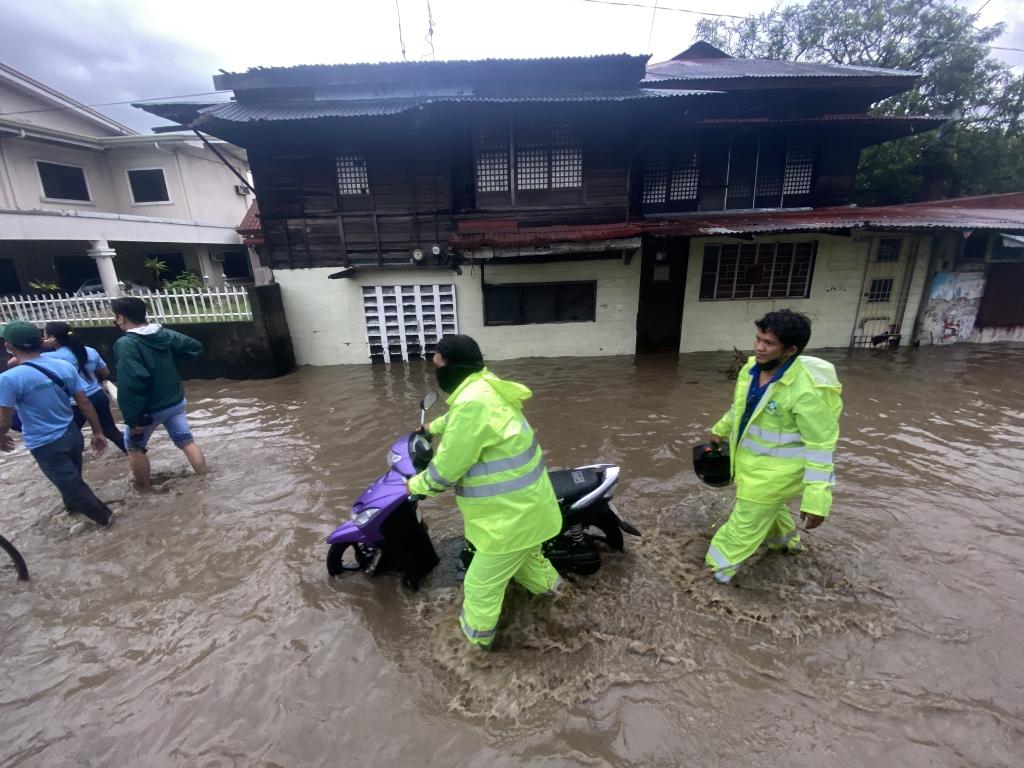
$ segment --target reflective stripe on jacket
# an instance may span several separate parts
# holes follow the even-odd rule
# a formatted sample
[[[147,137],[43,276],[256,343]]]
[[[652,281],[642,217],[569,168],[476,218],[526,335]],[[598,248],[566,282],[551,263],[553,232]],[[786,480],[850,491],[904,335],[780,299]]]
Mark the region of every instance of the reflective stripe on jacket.
[[[561,515],[535,434],[522,413],[522,403],[533,394],[525,386],[500,379],[485,369],[469,376],[448,399],[449,412],[429,425],[429,431],[435,438],[435,455],[427,468],[408,482],[412,493],[431,497],[454,487],[458,506],[464,518],[466,537],[481,553],[504,554],[532,547],[555,536],[561,530]]]
[[[742,436],[734,433],[742,418],[751,381],[749,373],[756,361],[752,356],[738,375],[732,408],[712,427],[712,433],[729,440],[733,474],[736,481],[738,498],[760,503],[784,501],[802,493],[800,510],[825,517],[830,511],[835,480],[833,454],[839,434],[838,420],[842,410],[841,387],[832,364],[819,358],[800,355],[780,379],[770,384],[751,417]]]

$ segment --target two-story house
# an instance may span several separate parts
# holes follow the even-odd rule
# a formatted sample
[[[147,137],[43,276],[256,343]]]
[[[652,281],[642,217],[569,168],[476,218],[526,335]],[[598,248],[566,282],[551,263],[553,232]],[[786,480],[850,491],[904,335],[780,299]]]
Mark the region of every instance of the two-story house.
[[[245,181],[249,166],[244,151],[217,140],[217,151],[242,179],[193,133],[140,134],[8,66],[0,65],[0,295],[33,292],[32,284],[66,292],[104,289],[111,295],[122,285],[151,286],[189,270],[213,285],[223,284],[225,277],[243,279],[253,274],[249,253],[235,229],[249,208]],[[157,259],[166,266],[158,275],[144,265],[147,259]]]
[[[733,58],[702,42],[669,61],[649,65],[646,56],[612,55],[589,57],[258,68],[214,77],[216,87],[235,91],[231,103],[141,105],[148,110],[247,148],[262,221],[264,253],[280,282],[299,363],[331,364],[425,356],[438,335],[458,329],[477,338],[490,357],[601,355],[727,349],[750,338],[753,319],[779,305],[809,313],[815,323],[814,346],[843,346],[899,337],[904,323],[913,327],[931,263],[930,211],[888,226],[876,210],[848,208],[861,148],[937,127],[940,117],[869,117],[870,105],[912,87],[915,74],[901,71]],[[954,216],[940,226],[986,226]]]

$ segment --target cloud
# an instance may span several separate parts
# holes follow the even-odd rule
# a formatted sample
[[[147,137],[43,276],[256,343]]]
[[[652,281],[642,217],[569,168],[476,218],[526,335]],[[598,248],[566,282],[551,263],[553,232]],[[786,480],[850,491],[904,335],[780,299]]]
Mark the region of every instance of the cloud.
[[[4,18],[0,32],[0,49],[5,63],[87,105],[172,96],[212,91],[211,72],[215,71],[215,55],[210,51],[180,40],[169,39],[142,27],[127,9],[114,6],[101,7],[85,2],[53,2],[42,5],[0,0],[0,17]],[[99,111],[142,132],[163,121],[128,105],[95,107]]]

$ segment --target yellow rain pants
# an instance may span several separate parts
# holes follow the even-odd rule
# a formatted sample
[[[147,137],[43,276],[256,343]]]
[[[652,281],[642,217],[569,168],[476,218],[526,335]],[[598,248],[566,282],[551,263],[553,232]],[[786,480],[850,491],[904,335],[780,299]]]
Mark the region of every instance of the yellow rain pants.
[[[560,576],[543,554],[539,545],[531,548],[505,554],[476,553],[467,571],[464,583],[464,600],[460,621],[463,633],[471,643],[487,648],[493,641],[507,585],[513,579],[533,594],[554,594],[560,584]]]
[[[719,528],[712,540],[705,561],[712,569],[716,580],[728,584],[742,563],[753,554],[763,543],[769,550],[795,552],[801,549],[800,537],[786,502],[760,504],[742,499],[737,499],[727,522]]]

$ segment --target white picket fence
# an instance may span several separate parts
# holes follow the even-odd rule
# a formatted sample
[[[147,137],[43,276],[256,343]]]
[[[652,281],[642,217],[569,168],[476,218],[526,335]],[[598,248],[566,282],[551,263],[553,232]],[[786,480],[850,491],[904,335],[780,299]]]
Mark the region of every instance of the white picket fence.
[[[252,320],[252,313],[246,289],[240,286],[227,286],[223,288],[207,288],[192,290],[162,290],[136,294],[146,302],[148,319],[161,323],[202,323]],[[110,299],[103,294],[77,296],[69,294],[47,294],[43,295],[14,295],[0,296],[0,321],[5,322],[16,319],[27,320],[40,326],[50,321],[65,321],[75,325],[107,325],[113,321]]]

